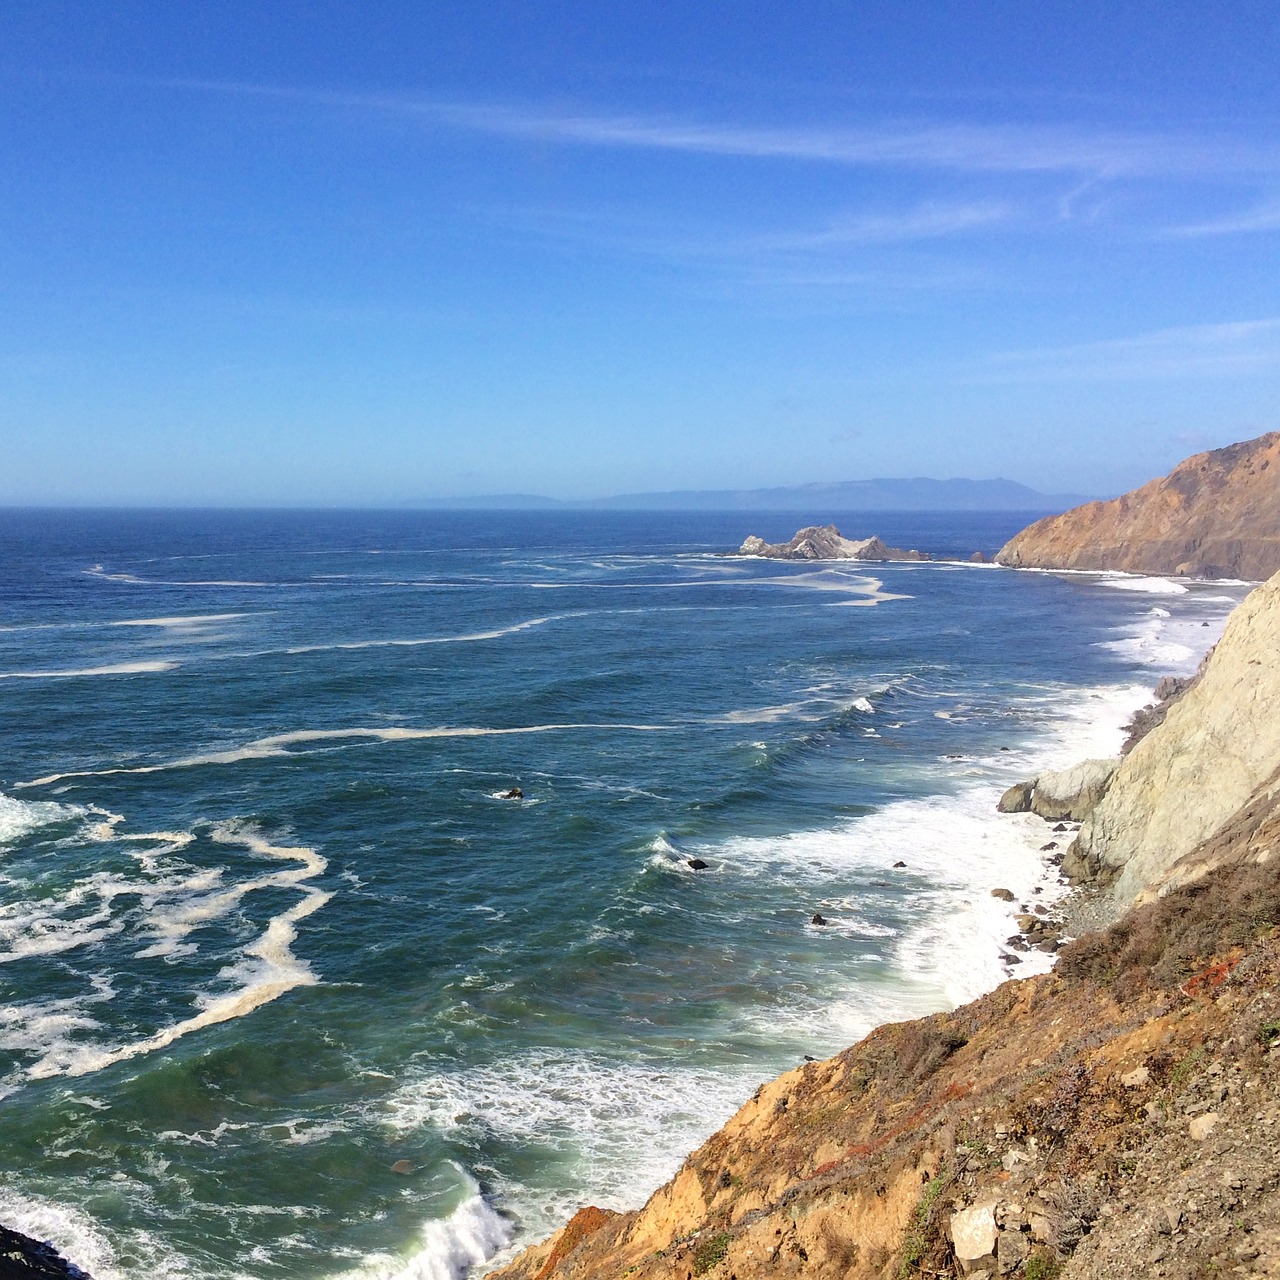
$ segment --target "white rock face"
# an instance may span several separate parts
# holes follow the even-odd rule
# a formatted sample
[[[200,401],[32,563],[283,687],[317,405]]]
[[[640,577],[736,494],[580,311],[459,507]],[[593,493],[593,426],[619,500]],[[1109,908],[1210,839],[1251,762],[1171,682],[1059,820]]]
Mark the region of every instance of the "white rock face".
[[[1092,759],[1081,762],[1066,770],[1042,773],[1035,779],[1031,802],[1031,811],[1046,819],[1053,820],[1068,819],[1079,821],[1088,816],[1102,800],[1121,761],[1118,757],[1113,759]]]
[[[993,1206],[989,1204],[978,1204],[953,1214],[950,1223],[950,1232],[956,1256],[966,1271],[971,1271],[974,1265],[994,1256],[998,1233]]]
[[[1108,792],[1084,824],[1068,860],[1074,866],[1081,862],[1107,880],[1115,878],[1111,889],[1120,906],[1133,901],[1150,885],[1159,885],[1174,863],[1223,826],[1280,765],[1280,573],[1246,597],[1236,609],[1198,684],[1170,708],[1165,723],[1145,737],[1115,771]]]

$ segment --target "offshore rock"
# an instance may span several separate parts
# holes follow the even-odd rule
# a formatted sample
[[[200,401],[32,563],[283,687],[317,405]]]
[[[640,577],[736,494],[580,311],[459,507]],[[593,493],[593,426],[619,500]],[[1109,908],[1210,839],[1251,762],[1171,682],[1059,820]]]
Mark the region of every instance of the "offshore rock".
[[[927,561],[932,558],[924,552],[891,547],[875,536],[861,540],[851,540],[843,537],[834,525],[802,527],[787,543],[769,544],[756,535],[747,536],[736,554],[779,559],[806,560],[913,561]]]
[[[1180,464],[1170,474],[1111,501],[1088,503],[1065,513],[1040,520],[1015,536],[996,554],[997,563],[1014,567],[1120,570],[1134,573],[1261,580],[1280,570],[1280,431],[1192,457]]]

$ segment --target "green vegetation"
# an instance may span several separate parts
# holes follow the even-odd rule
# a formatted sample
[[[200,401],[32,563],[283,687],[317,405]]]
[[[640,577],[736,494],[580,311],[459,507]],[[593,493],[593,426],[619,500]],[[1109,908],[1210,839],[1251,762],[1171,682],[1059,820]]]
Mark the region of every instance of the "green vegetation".
[[[694,1251],[692,1268],[695,1275],[702,1275],[722,1261],[725,1257],[732,1238],[730,1234],[723,1232],[711,1236],[701,1242]]]
[[[1024,1265],[1024,1275],[1027,1280],[1056,1280],[1060,1273],[1061,1263],[1054,1255],[1042,1250],[1037,1250],[1028,1257]]]
[[[1274,1019],[1261,1024],[1257,1033],[1257,1038],[1264,1046],[1268,1045],[1280,1035],[1280,1019]]]
[[[914,1211],[904,1236],[902,1258],[898,1275],[904,1280],[914,1272],[919,1271],[921,1263],[928,1254],[933,1243],[933,1207],[939,1196],[951,1180],[944,1170],[928,1182]]]

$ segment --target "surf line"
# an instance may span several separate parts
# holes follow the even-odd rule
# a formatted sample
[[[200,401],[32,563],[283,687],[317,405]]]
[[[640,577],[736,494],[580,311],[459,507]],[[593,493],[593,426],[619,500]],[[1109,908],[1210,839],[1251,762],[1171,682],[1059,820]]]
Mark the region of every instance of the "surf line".
[[[299,888],[304,896],[300,902],[271,919],[261,936],[244,950],[244,959],[222,971],[229,976],[240,970],[245,980],[239,989],[205,1003],[202,1011],[145,1039],[115,1049],[101,1050],[85,1049],[60,1062],[44,1060],[31,1067],[27,1074],[30,1079],[85,1075],[120,1062],[165,1048],[184,1036],[213,1025],[243,1017],[297,987],[317,985],[319,980],[306,962],[298,959],[291,950],[299,922],[323,907],[333,895],[308,882],[327,870],[327,860],[311,847],[275,846],[251,828],[229,823],[214,829],[213,838],[223,844],[244,846],[260,856],[298,863],[295,868],[260,876],[219,896],[222,900],[239,899],[260,888]]]
[[[296,744],[368,740],[386,742],[410,741],[427,739],[525,735],[569,731],[671,732],[687,726],[672,724],[567,723],[498,728],[488,727],[362,727],[327,730],[303,730],[264,737],[232,750],[204,754],[152,765],[60,772],[13,784],[14,790],[43,786],[69,779],[118,775],[141,775],[179,769],[295,755],[287,749]]]

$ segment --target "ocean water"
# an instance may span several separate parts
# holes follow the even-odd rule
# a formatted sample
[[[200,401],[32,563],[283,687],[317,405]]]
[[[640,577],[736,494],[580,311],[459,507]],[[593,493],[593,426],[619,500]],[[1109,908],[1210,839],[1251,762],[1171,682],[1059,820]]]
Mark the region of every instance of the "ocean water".
[[[1118,749],[1121,724],[1162,673],[1191,670],[1246,587],[1100,575],[1019,573],[968,564],[812,565],[724,557],[749,532],[784,538],[807,518],[775,513],[90,513],[0,512],[0,1221],[52,1241],[100,1280],[164,1277],[457,1277],[544,1234],[581,1203],[637,1204],[763,1080],[803,1059],[836,1051],[879,1022],[962,1002],[1011,974],[998,944],[1015,926],[990,888],[1057,894],[1038,819],[994,815],[999,790],[1031,772]],[[1025,515],[877,515],[840,518],[842,530],[957,557],[997,549]]]

